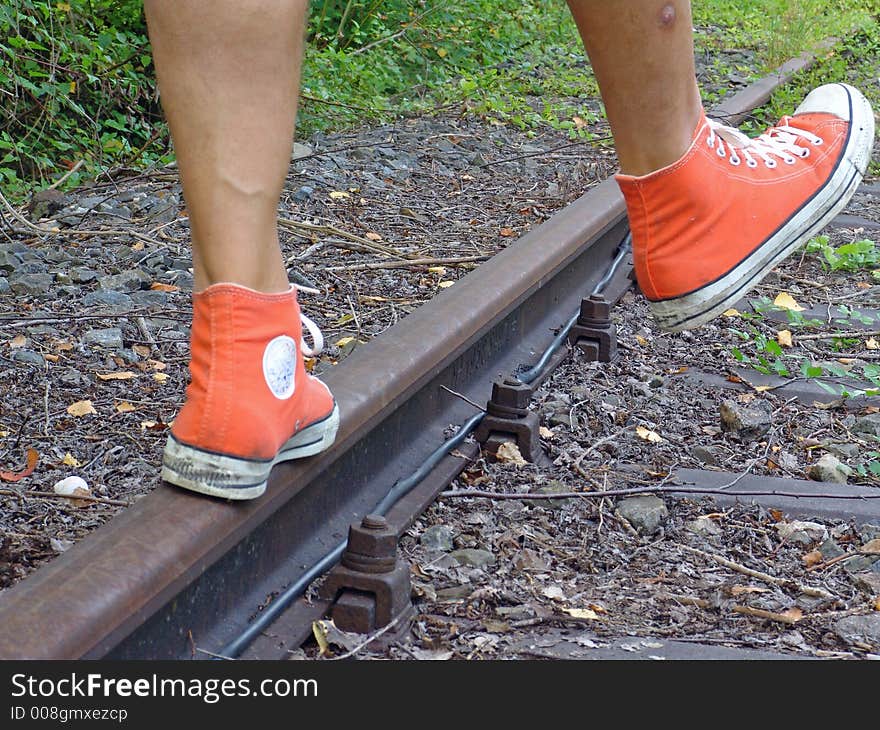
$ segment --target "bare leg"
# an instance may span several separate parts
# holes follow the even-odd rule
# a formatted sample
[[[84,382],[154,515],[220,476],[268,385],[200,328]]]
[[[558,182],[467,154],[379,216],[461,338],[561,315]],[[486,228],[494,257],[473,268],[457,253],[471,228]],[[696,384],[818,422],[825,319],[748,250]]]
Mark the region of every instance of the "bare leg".
[[[171,129],[192,230],[195,291],[199,291],[217,282],[233,282],[264,292],[282,292],[289,286],[277,238],[277,206],[290,160],[296,111],[306,0],[255,0],[245,3],[234,0],[144,0],[163,108]]]
[[[691,10],[689,0],[629,0],[625,2],[610,2],[606,0],[567,0],[580,32],[600,88],[623,173],[642,175],[668,165],[680,158],[690,145],[702,108],[695,76]]]

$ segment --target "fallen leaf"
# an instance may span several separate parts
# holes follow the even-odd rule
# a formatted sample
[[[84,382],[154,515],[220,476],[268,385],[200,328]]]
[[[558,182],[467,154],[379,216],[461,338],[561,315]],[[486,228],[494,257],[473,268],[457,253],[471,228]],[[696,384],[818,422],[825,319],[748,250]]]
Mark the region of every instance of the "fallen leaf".
[[[880,345],[875,338],[872,337],[865,341],[865,345],[867,349],[872,350],[880,349]]]
[[[96,373],[98,379],[103,381],[118,380],[127,380],[136,377],[135,373],[131,371],[116,371],[118,372],[104,373]]]
[[[544,596],[553,600],[565,600],[565,594],[559,586],[555,585],[551,585],[543,589],[542,593]]]
[[[25,346],[27,342],[26,336],[19,334],[7,343],[10,349],[16,349],[21,348]]]
[[[793,311],[805,311],[805,307],[803,307],[789,294],[785,292],[780,292],[774,300],[773,304],[778,307]]]
[[[69,351],[73,350],[74,346],[71,342],[65,341],[59,341],[54,345],[55,351]]]
[[[516,236],[516,232],[513,229],[506,227],[500,229],[499,234],[503,237],[512,237]]]
[[[142,345],[136,344],[131,348],[134,352],[142,357],[148,357],[151,353],[151,348],[146,345]]]
[[[369,232],[365,233],[365,238],[372,241],[381,241],[382,237],[378,234],[374,232]]]
[[[573,116],[572,121],[575,125],[576,129],[580,130],[588,126],[588,122],[582,118],[578,116]]]
[[[355,341],[355,337],[343,337],[336,342],[334,346],[341,348]]]
[[[71,454],[68,451],[63,458],[62,463],[67,466],[76,467],[80,467],[81,463]]]
[[[444,289],[453,286],[455,282],[447,280],[448,281],[442,281],[438,282],[438,288]]]
[[[97,412],[94,408],[92,402],[89,400],[82,400],[74,403],[67,407],[66,412],[70,415],[77,417],[80,417],[89,414],[96,414]]]
[[[166,429],[170,424],[165,423],[161,421],[149,420],[145,420],[140,423],[141,430],[151,430],[160,431]]]
[[[319,647],[320,654],[324,656],[328,655],[330,652],[329,644],[327,641],[328,628],[326,625],[328,622],[321,620],[317,620],[312,623],[312,632]]]
[[[769,589],[757,586],[743,585],[736,585],[731,588],[730,592],[732,596],[738,596],[746,594],[759,593],[764,593],[769,592]]]
[[[169,377],[166,373],[156,372],[153,375],[153,379],[159,383],[163,384],[167,381]]]
[[[514,464],[518,466],[523,466],[527,464],[516,444],[512,442],[503,442],[498,448],[496,454],[496,458],[501,462]]]
[[[446,268],[442,266],[434,266],[427,269],[428,272],[440,275],[441,276],[446,274]]]
[[[860,552],[864,554],[876,555],[880,553],[880,538],[874,538],[866,543],[860,548]]]
[[[781,346],[788,347],[793,347],[792,334],[789,330],[782,330],[777,332],[777,341]]]
[[[180,287],[159,282],[154,282],[150,285],[150,289],[156,291],[168,292],[172,292],[179,291]]]
[[[807,568],[821,563],[825,560],[820,550],[812,550],[801,557],[802,561]]]
[[[662,437],[656,433],[642,426],[638,426],[636,429],[636,433],[639,438],[654,443],[660,443],[664,441]]]
[[[730,308],[722,313],[722,316],[729,317],[737,317],[741,316],[740,312],[734,308]]]
[[[784,512],[780,510],[772,508],[768,510],[771,517],[775,522],[781,522],[784,518]]]
[[[22,470],[18,472],[6,471],[0,471],[0,480],[8,482],[16,482],[32,474],[37,464],[39,457],[38,451],[30,447],[27,452],[26,463],[26,467]]]
[[[554,437],[554,432],[550,429],[541,425],[539,428],[539,437],[550,439]]]
[[[158,370],[159,371],[164,370],[168,367],[166,364],[160,361],[153,359],[147,359],[147,365],[154,370]]]
[[[771,389],[776,386],[768,385],[757,385],[759,386],[754,386],[754,390],[757,392],[765,392],[771,390]]]
[[[792,623],[795,623],[803,618],[803,614],[802,610],[796,607],[792,607],[786,611],[781,613],[779,617],[783,618]]]
[[[116,411],[120,413],[125,413],[135,411],[136,407],[129,402],[125,401],[118,403],[115,407]]]
[[[649,341],[644,337],[636,333],[635,338],[638,344],[643,347],[648,345]]]
[[[579,619],[596,620],[600,618],[596,612],[591,609],[566,608],[562,610],[571,617]]]
[[[350,197],[350,193],[342,191],[333,191],[329,193],[329,197],[335,200],[342,199]]]

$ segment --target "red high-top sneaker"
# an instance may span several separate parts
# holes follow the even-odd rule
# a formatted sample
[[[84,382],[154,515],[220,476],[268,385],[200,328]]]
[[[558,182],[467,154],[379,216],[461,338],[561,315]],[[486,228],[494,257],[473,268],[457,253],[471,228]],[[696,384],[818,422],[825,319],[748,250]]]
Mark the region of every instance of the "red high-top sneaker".
[[[637,280],[661,329],[676,331],[694,328],[727,309],[754,287],[770,270],[823,228],[845,206],[865,175],[873,147],[874,117],[870,105],[859,91],[843,83],[821,86],[810,93],[794,113],[756,139],[703,117],[696,129],[692,145],[679,161],[639,178],[620,174],[616,178],[625,197],[633,238],[633,252]]]
[[[316,326],[299,312],[295,287],[285,293],[265,294],[238,285],[221,283],[193,295],[193,321],[191,333],[191,378],[183,408],[176,418],[164,449],[162,478],[173,484],[205,494],[232,499],[253,499],[264,493],[270,471],[277,462],[318,454],[333,444],[339,421],[339,410],[328,388],[318,379],[306,373],[302,354],[312,354],[302,341],[302,322],[310,330],[319,350],[323,341]]]

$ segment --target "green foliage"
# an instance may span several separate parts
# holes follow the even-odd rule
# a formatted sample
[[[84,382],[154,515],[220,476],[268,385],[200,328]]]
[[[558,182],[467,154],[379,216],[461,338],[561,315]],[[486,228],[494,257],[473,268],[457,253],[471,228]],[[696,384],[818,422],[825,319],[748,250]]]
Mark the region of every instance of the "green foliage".
[[[865,269],[874,269],[873,273],[876,279],[880,273],[876,268],[880,265],[880,252],[875,241],[868,239],[863,239],[836,247],[831,246],[828,237],[824,235],[820,235],[808,242],[805,250],[809,253],[817,253],[821,255],[820,260],[825,268],[832,271],[857,271]]]
[[[85,163],[79,173],[72,175],[69,183],[108,167],[125,164],[143,165],[162,153],[162,147],[150,144],[158,139],[165,145],[165,135],[156,126],[160,118],[156,104],[150,56],[140,1],[72,0],[63,3],[46,0],[13,0],[0,5],[0,93],[4,99],[0,109],[0,184],[14,192],[32,183],[43,184],[64,173],[80,160]]]

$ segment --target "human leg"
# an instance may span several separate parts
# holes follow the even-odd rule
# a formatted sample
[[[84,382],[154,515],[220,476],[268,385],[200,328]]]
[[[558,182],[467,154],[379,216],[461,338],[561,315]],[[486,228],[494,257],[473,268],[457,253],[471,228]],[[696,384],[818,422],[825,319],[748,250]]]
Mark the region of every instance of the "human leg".
[[[162,103],[172,133],[191,226],[194,270],[193,318],[189,385],[183,407],[175,419],[164,453],[162,478],[180,486],[219,497],[250,500],[264,492],[271,467],[278,461],[310,455],[329,447],[335,437],[339,411],[327,387],[304,371],[301,316],[294,289],[289,285],[277,237],[277,207],[291,156],[306,0],[257,0],[247,3],[222,0],[148,0],[144,1]]]
[[[795,112],[756,140],[706,118],[695,90],[690,4],[684,0],[636,0],[626,3],[607,3],[600,0],[568,0],[597,77],[621,163],[621,173],[617,178],[626,201],[633,237],[633,254],[638,282],[660,327],[674,331],[696,327],[722,312],[752,289],[771,269],[826,225],[846,204],[865,173],[873,146],[874,116],[862,93],[844,84],[829,84],[813,91]]]

